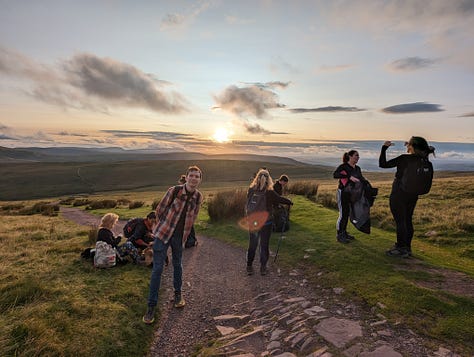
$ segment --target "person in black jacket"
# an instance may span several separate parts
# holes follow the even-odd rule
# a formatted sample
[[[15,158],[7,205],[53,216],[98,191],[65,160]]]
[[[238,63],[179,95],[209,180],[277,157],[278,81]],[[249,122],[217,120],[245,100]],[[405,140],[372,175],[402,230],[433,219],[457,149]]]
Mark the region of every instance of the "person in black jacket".
[[[113,227],[117,223],[119,216],[114,213],[106,213],[101,219],[101,223],[98,230],[97,241],[104,241],[110,245],[114,248],[118,248],[118,244],[120,243],[122,237],[120,236],[115,237],[112,231]]]
[[[269,172],[265,169],[260,169],[257,173],[249,187],[247,194],[248,202],[254,193],[265,195],[265,208],[260,212],[251,213],[257,218],[254,220],[248,216],[250,221],[249,234],[249,245],[247,253],[247,275],[253,275],[253,263],[257,247],[260,239],[260,271],[261,275],[267,275],[267,264],[269,257],[269,243],[272,230],[272,207],[277,203],[292,205],[292,201],[284,197],[282,197],[273,190],[273,182]],[[261,215],[261,222],[257,222],[260,217]]]
[[[289,180],[288,176],[286,175],[281,175],[277,182],[275,182],[273,186],[273,190],[279,194],[281,197],[283,194],[283,188],[288,184]]]
[[[424,138],[414,136],[405,144],[407,148],[407,153],[387,161],[386,156],[387,149],[394,144],[390,141],[385,141],[381,149],[379,160],[379,167],[384,168],[397,168],[389,200],[390,208],[396,224],[397,240],[396,244],[385,253],[390,256],[407,257],[411,256],[411,242],[413,237],[414,231],[412,219],[414,211],[418,198],[418,194],[409,193],[404,191],[401,186],[402,179],[405,170],[410,160],[419,160],[419,156],[427,158],[429,154],[433,154],[435,149],[431,146],[430,147]]]
[[[336,194],[339,211],[339,216],[336,223],[336,227],[337,233],[336,238],[339,243],[348,243],[352,240],[354,240],[354,236],[347,233],[347,226],[349,218],[351,206],[350,193],[343,189],[347,186],[357,182],[362,182],[366,181],[361,172],[360,168],[357,164],[359,160],[359,153],[355,150],[351,150],[348,152],[344,153],[342,159],[343,163],[337,167],[333,175],[334,178],[339,179],[338,188]]]

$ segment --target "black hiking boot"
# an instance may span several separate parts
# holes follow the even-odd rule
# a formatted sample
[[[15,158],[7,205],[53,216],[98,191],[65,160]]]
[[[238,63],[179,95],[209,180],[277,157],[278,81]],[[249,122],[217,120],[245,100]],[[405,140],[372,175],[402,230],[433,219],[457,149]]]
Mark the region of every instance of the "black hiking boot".
[[[254,274],[254,271],[252,266],[250,265],[249,267],[249,264],[246,268],[247,275],[249,275],[249,276]]]
[[[345,233],[343,232],[338,232],[336,237],[337,241],[341,243],[346,244],[350,242],[347,238]]]
[[[355,240],[355,237],[354,236],[349,234],[346,232],[345,233],[346,239],[351,240],[349,241]]]
[[[174,302],[174,307],[177,308],[183,308],[185,305],[186,304],[184,299],[181,294],[182,293],[175,293]]]
[[[142,319],[142,321],[146,324],[152,324],[155,320],[155,316],[154,318],[155,312],[155,307],[153,306],[148,306],[147,310],[145,314]]]
[[[391,249],[386,251],[386,255],[389,256],[395,257],[408,258],[410,255],[408,250],[404,248],[396,247],[391,248]]]

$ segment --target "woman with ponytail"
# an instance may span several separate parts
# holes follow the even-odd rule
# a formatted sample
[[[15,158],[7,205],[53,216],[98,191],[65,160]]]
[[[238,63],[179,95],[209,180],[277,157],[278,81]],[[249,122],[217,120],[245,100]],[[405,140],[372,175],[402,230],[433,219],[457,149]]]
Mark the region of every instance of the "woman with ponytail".
[[[338,166],[333,175],[334,178],[339,179],[338,189],[336,194],[339,211],[339,216],[336,223],[336,227],[337,233],[336,238],[339,243],[349,243],[355,237],[347,233],[347,226],[349,218],[351,206],[350,194],[351,193],[344,189],[349,185],[353,185],[357,182],[362,182],[366,181],[361,172],[360,168],[357,164],[359,160],[359,153],[355,150],[351,150],[343,154],[342,164]]]
[[[432,166],[428,159],[429,154],[434,154],[435,148],[429,145],[423,137],[413,136],[405,145],[407,148],[407,153],[387,161],[386,156],[387,149],[394,144],[390,141],[385,141],[381,149],[379,160],[379,167],[384,168],[397,168],[389,200],[390,208],[396,224],[397,242],[391,249],[385,252],[389,256],[408,257],[412,255],[411,246],[411,242],[413,237],[414,231],[412,219],[414,211],[419,195],[406,185],[407,177],[410,173],[407,170],[411,167],[413,162],[420,161],[421,158],[428,162],[431,169],[429,180],[432,178]],[[429,187],[431,187],[431,181],[429,181]]]

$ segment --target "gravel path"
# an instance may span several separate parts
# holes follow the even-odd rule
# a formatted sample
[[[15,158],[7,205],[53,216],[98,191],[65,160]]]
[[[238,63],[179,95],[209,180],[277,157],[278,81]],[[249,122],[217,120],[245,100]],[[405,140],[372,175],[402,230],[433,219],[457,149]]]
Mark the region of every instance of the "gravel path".
[[[187,305],[182,309],[173,308],[172,266],[166,267],[163,274],[158,306],[162,315],[155,324],[156,332],[148,356],[153,357],[187,357],[196,351],[197,346],[205,346],[220,337],[217,325],[233,326],[235,333],[230,335],[235,340],[246,342],[236,347],[230,347],[220,352],[218,356],[322,356],[326,357],[335,356],[458,356],[450,351],[451,346],[440,347],[438,351],[426,349],[427,341],[400,324],[390,325],[383,315],[383,303],[376,306],[359,306],[343,298],[343,289],[336,287],[324,289],[318,285],[310,285],[301,272],[282,269],[270,258],[268,275],[262,277],[258,272],[258,265],[254,276],[248,276],[245,271],[245,250],[208,237],[198,236],[199,245],[185,250],[183,256],[183,295]],[[98,225],[100,220],[79,209],[61,207],[62,216],[83,225]],[[216,317],[229,314],[252,317],[243,326],[216,321]],[[119,233],[125,221],[120,221],[115,230]],[[324,279],[324,272],[317,272],[317,279]],[[278,341],[271,340],[276,333],[280,336]],[[147,301],[144,296],[144,310]],[[435,341],[430,341],[431,346],[435,345]],[[248,335],[249,330],[256,332]],[[271,239],[278,239],[275,234]]]

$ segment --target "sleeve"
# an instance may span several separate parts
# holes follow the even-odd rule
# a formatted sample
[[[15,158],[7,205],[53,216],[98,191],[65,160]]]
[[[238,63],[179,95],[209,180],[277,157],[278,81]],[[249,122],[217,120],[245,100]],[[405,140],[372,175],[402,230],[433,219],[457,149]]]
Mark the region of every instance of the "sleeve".
[[[337,179],[341,179],[345,178],[348,179],[349,177],[348,173],[347,175],[347,171],[344,166],[345,165],[339,165],[336,170],[335,170],[333,174],[333,178]]]
[[[276,192],[272,190],[271,190],[267,192],[271,193],[270,194],[271,200],[273,204],[284,204],[291,205],[293,204],[292,201],[285,197],[281,196]]]
[[[156,215],[159,219],[162,217],[165,212],[166,208],[172,203],[174,187],[170,187],[163,197],[160,202],[156,208]]]
[[[392,168],[397,166],[398,165],[400,156],[395,158],[388,161],[386,159],[386,152],[388,148],[388,146],[384,146],[386,145],[382,146],[380,155],[379,160],[379,167],[382,168]]]

